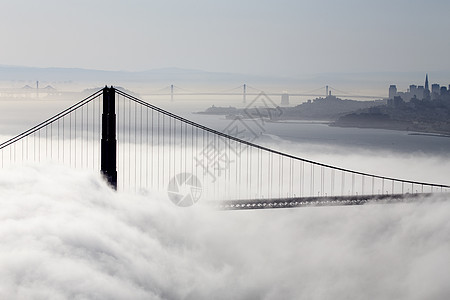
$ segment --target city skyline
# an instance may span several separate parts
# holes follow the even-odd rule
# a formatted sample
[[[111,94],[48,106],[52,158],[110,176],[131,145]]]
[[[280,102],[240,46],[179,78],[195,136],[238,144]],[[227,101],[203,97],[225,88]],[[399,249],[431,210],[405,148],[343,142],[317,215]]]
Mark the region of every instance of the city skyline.
[[[428,72],[425,77],[425,81],[423,85],[410,84],[406,92],[400,92],[397,88],[396,84],[389,85],[388,98],[392,100],[396,97],[400,97],[404,101],[409,101],[413,99],[426,100],[433,100],[441,98],[448,98],[448,91],[450,91],[450,83],[447,88],[446,84],[442,85],[439,83],[432,83],[430,88]]]

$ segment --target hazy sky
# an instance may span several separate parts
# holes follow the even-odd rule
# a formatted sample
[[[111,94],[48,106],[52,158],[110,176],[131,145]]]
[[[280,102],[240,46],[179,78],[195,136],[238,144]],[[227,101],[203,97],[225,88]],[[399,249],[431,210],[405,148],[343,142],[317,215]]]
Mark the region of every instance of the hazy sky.
[[[48,67],[73,67],[115,70],[143,70],[166,67],[192,68],[213,71],[235,72],[252,74],[295,75],[306,73],[331,72],[388,71],[429,71],[450,69],[450,40],[448,36],[450,5],[449,0],[380,0],[376,1],[338,0],[268,0],[188,1],[110,0],[106,1],[94,0],[67,1],[55,0],[3,0],[0,12],[1,59],[0,64]]]

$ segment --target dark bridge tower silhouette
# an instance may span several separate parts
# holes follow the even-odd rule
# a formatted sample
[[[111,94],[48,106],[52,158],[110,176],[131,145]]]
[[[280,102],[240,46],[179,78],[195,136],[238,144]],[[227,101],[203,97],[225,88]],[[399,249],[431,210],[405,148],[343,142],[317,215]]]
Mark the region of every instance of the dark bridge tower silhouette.
[[[111,89],[106,86],[103,90],[103,102],[102,125],[101,152],[101,172],[110,185],[115,189],[117,189],[117,180],[116,157],[116,125],[115,102],[115,90],[111,85]]]

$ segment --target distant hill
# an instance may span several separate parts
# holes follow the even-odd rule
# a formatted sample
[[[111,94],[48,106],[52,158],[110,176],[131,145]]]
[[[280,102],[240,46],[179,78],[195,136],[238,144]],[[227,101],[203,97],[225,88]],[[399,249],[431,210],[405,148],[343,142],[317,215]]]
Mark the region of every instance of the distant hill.
[[[341,116],[337,121],[333,123],[334,126],[343,127],[375,128],[435,133],[439,133],[450,134],[450,96],[444,98],[430,101],[428,100],[420,100],[416,99],[409,102],[403,102],[363,109]]]
[[[201,114],[218,115],[227,115],[228,118],[233,118],[238,117],[245,118],[250,117],[254,118],[265,117],[271,119],[272,121],[287,120],[313,120],[330,121],[337,120],[338,118],[351,112],[366,108],[374,107],[385,104],[385,100],[364,101],[348,100],[343,100],[334,96],[330,95],[324,98],[318,98],[301,104],[294,107],[273,107],[269,109],[266,107],[251,107],[243,109],[238,109],[234,107],[219,107],[213,106],[202,112],[198,112]]]
[[[324,98],[319,98],[306,102],[294,107],[287,108],[285,107],[281,108],[283,112],[280,117],[280,119],[295,120],[336,120],[341,116],[360,109],[382,105],[387,102],[384,100],[364,101],[344,100],[331,95]]]
[[[272,83],[285,82],[295,84],[296,79],[284,77],[268,76],[261,76],[219,72],[210,72],[198,70],[174,68],[164,68],[138,72],[97,70],[76,68],[44,68],[11,66],[0,66],[0,81],[20,81],[37,80],[45,82],[57,81],[62,82],[105,82],[115,84],[122,82],[147,82],[158,83],[162,82],[166,83],[191,82],[199,84],[205,84],[224,83],[229,82],[235,84],[242,84],[246,82],[255,82]]]

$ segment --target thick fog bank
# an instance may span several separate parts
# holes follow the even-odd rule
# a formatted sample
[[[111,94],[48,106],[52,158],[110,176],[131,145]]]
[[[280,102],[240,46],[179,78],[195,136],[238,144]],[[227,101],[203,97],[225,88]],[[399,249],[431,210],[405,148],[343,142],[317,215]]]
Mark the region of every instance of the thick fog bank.
[[[162,195],[133,195],[112,192],[97,175],[50,165],[35,167],[22,167],[0,171],[0,299],[285,299],[447,299],[450,295],[449,275],[450,255],[450,200],[448,196],[437,196],[421,203],[386,205],[368,205],[357,207],[306,208],[254,211],[212,211],[200,205],[188,209],[176,207]]]

